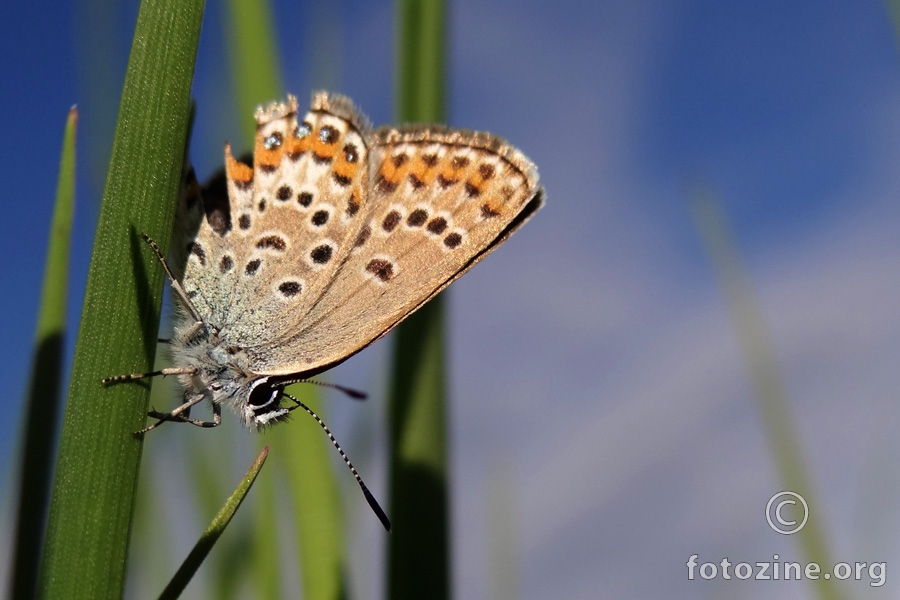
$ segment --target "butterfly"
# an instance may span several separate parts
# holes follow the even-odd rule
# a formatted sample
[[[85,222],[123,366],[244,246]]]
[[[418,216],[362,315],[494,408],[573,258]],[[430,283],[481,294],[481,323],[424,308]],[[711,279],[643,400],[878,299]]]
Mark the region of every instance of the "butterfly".
[[[118,376],[104,380],[104,384],[155,375],[176,375],[184,391],[184,402],[169,413],[149,413],[159,419],[139,434],[169,419],[208,427],[220,424],[223,404],[235,410],[244,426],[258,429],[284,420],[300,403],[284,392],[285,385],[310,379],[372,344],[503,243],[541,208],[545,197],[535,167],[521,152],[495,135],[431,125],[373,128],[347,97],[319,91],[313,95],[309,111],[301,116],[295,96],[257,109],[252,167],[234,158],[228,144],[225,148],[225,194],[189,183],[179,208],[183,232],[170,250],[173,265],[184,264],[183,273],[172,271],[156,244],[148,240],[167,272],[175,293],[176,321],[170,345],[173,366],[153,373]],[[208,399],[213,407],[213,422],[190,419],[189,408]]]

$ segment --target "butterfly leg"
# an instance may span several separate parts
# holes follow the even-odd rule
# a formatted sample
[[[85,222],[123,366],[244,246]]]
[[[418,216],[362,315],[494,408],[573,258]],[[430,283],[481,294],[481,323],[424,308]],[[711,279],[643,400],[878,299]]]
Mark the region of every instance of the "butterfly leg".
[[[176,375],[185,374],[195,374],[197,369],[186,367],[174,367],[172,368],[167,368],[148,373],[137,373],[118,375],[105,378],[101,380],[101,385],[106,385],[123,382],[136,380],[158,376]]]
[[[163,413],[156,411],[149,411],[147,415],[159,420],[134,434],[138,435],[143,434],[157,427],[162,423],[167,421],[180,422],[187,422],[202,427],[213,427],[218,426],[221,422],[221,409],[217,404],[213,404],[214,422],[207,422],[187,417],[189,409],[206,398],[205,394],[198,394],[178,407],[167,413]]]
[[[170,285],[181,299],[193,318],[199,323],[203,323],[203,321],[187,294],[184,290],[180,283],[175,277],[167,263],[165,258],[156,242],[146,234],[142,232],[140,234],[142,238],[150,247],[163,267],[170,281]]]
[[[213,404],[213,421],[205,421],[198,419],[189,418],[190,407],[180,414],[175,417],[171,417],[169,413],[162,413],[155,411],[148,412],[149,416],[160,419],[157,423],[154,424],[151,428],[158,426],[162,421],[182,422],[191,424],[198,427],[207,428],[216,427],[221,424],[221,406],[217,404]]]

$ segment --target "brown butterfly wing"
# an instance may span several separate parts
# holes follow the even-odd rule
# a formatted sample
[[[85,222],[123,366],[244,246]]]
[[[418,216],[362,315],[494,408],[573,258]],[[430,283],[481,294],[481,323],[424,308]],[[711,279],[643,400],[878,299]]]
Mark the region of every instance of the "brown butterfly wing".
[[[354,233],[352,246],[322,294],[280,339],[253,351],[254,362],[262,375],[309,374],[333,366],[375,341],[501,244],[543,205],[543,194],[534,165],[516,149],[494,135],[435,127],[409,127],[400,129],[383,128],[374,132],[369,139],[368,178],[370,185],[359,214],[364,216],[364,225]]]
[[[305,116],[297,114],[297,102],[293,97],[258,112],[253,168],[234,159],[226,146],[227,205],[206,207],[208,215],[187,247],[189,253],[183,283],[198,311],[234,347],[248,349],[263,347],[285,337],[318,303],[332,281],[364,222],[360,207],[368,185],[368,123],[344,97],[315,94],[311,109]]]

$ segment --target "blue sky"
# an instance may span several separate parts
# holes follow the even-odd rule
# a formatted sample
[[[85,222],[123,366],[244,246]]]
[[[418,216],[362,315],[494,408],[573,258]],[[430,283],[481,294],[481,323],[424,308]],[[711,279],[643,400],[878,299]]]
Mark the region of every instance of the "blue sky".
[[[455,588],[461,598],[483,598],[490,587],[492,501],[503,496],[517,528],[516,589],[521,598],[760,596],[779,598],[812,597],[809,585],[781,582],[687,581],[686,560],[697,552],[701,561],[803,559],[793,541],[770,531],[762,518],[766,501],[780,487],[743,357],[723,297],[689,211],[689,190],[699,180],[716,192],[731,222],[775,351],[829,542],[841,560],[900,564],[900,546],[890,534],[899,522],[896,430],[900,420],[896,366],[900,349],[898,195],[900,188],[900,50],[881,2],[543,2],[453,2],[449,34],[449,121],[455,126],[493,131],[512,141],[537,163],[548,197],[547,207],[506,245],[451,288],[451,363]],[[0,474],[8,479],[30,356],[64,118],[70,105],[80,105],[78,190],[70,322],[77,322],[104,172],[103,153],[109,142],[137,7],[85,2],[47,10],[34,3],[12,3],[0,25],[6,216],[0,223],[1,307],[7,317],[0,366],[6,387],[0,449]],[[377,124],[392,121],[392,21],[389,3],[340,2],[328,9],[274,2],[286,89],[305,99],[313,87],[326,86],[351,96]],[[239,138],[239,116],[232,105],[219,7],[209,3],[195,80],[198,109],[192,153],[200,177],[219,166],[223,141]],[[332,429],[358,434],[380,418],[385,342],[338,368],[333,379],[371,391],[368,406],[335,404]],[[355,559],[354,585],[379,577],[369,558],[383,543],[376,524],[359,516],[350,551]],[[360,457],[372,489],[384,489],[384,464],[376,440],[372,458]],[[864,582],[847,582],[845,590],[856,597],[879,592]],[[167,451],[158,442],[143,453],[150,466]],[[330,20],[339,26],[332,36],[316,25]]]

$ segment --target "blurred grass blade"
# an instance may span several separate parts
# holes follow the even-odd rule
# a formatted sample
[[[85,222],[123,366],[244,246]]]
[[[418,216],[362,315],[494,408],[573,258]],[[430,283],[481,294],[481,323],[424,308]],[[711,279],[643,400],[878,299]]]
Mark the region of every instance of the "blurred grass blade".
[[[225,29],[229,36],[229,55],[234,91],[245,144],[251,149],[256,130],[256,122],[253,117],[256,106],[278,99],[283,92],[277,50],[277,38],[272,18],[270,5],[267,0],[248,2],[241,0],[228,0],[225,16],[227,21]]]
[[[214,515],[219,510],[222,497],[229,492],[233,475],[230,468],[239,458],[234,446],[239,445],[233,440],[234,434],[247,435],[242,429],[220,427],[215,430],[215,435],[185,436],[180,442],[187,444],[188,480],[193,496],[195,513],[199,515]],[[210,596],[220,600],[232,600],[240,597],[240,585],[257,559],[254,551],[254,561],[247,561],[247,537],[252,531],[252,525],[245,516],[231,527],[231,535],[219,541],[215,555],[210,558],[203,572],[209,586]],[[267,484],[262,482],[256,486],[254,508],[260,504],[260,484],[264,490]]]
[[[52,474],[52,452],[54,448],[59,411],[68,285],[71,230],[74,211],[76,151],[77,108],[73,107],[69,112],[65,127],[55,204],[51,225],[37,328],[36,343],[24,416],[23,436],[21,449],[16,529],[11,572],[11,598],[32,598],[35,594],[40,553]]]
[[[900,43],[900,0],[887,0],[887,6],[892,22],[897,42]]]
[[[252,582],[255,587],[253,596],[258,600],[278,600],[284,596],[281,585],[281,572],[282,566],[278,533],[281,526],[282,514],[277,510],[276,491],[276,479],[279,475],[272,464],[268,470],[269,476],[258,482],[254,505],[254,513],[247,536],[251,545],[251,560],[249,566]],[[239,557],[243,562],[247,562],[246,550]],[[218,592],[215,598],[225,598],[224,594]]]
[[[398,0],[396,4],[398,26],[396,80],[397,117],[400,122],[443,122],[445,118],[445,9],[443,0]]]
[[[183,591],[229,523],[246,496],[253,484],[268,455],[268,447],[264,447],[260,452],[241,482],[219,511],[187,557],[173,578],[161,594],[159,599],[171,599],[178,598]]]
[[[388,597],[396,600],[425,598],[436,599],[449,597],[449,517],[447,471],[443,299],[442,293],[400,325],[395,334],[389,405],[390,514],[395,526],[389,540]],[[444,6],[442,1],[399,0],[396,4],[398,28],[397,67],[397,117],[400,122],[438,122],[444,120]]]
[[[279,443],[279,460],[289,486],[301,565],[301,581],[305,600],[336,600],[346,597],[344,532],[342,522],[340,493],[332,460],[335,451],[317,423],[313,419],[298,415],[288,426],[284,425],[272,431],[267,439],[272,443]],[[288,391],[320,415],[322,408],[313,386],[303,384],[290,387]]]
[[[149,385],[119,385],[103,389],[99,382],[104,376],[150,369],[155,354],[164,271],[136,234],[146,232],[166,249],[172,229],[190,112],[190,91],[203,8],[203,0],[144,0],[141,4],[123,90],[105,190],[99,216],[74,359],[58,457],[40,579],[41,593],[45,598],[121,598],[125,565],[142,442],[131,434],[144,424]]]
[[[89,124],[90,134],[83,136],[80,145],[79,171],[82,177],[82,189],[88,189],[90,195],[84,204],[93,210],[99,202],[96,191],[102,190],[108,166],[116,119],[107,117],[115,114],[123,73],[123,63],[120,50],[120,36],[116,35],[121,29],[122,18],[127,9],[129,15],[134,8],[117,0],[80,0],[71,4],[74,20],[71,24],[75,38],[74,51],[78,83],[76,92],[81,109],[81,117],[84,123]]]
[[[290,491],[300,563],[300,576],[304,598],[308,600],[334,600],[345,597],[345,561],[340,496],[331,454],[334,450],[315,422],[301,417],[291,423],[267,431],[264,438],[276,458],[275,467]],[[226,30],[231,32],[231,68],[240,117],[246,123],[244,146],[252,149],[256,123],[252,116],[257,105],[281,98],[283,92],[272,17],[268,2],[245,2],[229,0]],[[279,555],[278,539],[283,530],[272,517],[277,514],[274,490],[265,495],[272,502],[257,502],[257,522],[271,526],[254,528],[254,547],[260,555]],[[276,562],[255,560],[252,565],[257,597],[273,597],[277,590]],[[321,415],[317,389],[309,385],[292,386],[289,391]]]
[[[793,423],[786,394],[782,385],[773,347],[767,334],[767,326],[755,301],[752,288],[741,262],[737,247],[719,203],[709,191],[697,188],[693,191],[691,200],[694,218],[722,287],[755,389],[762,421],[782,484],[785,489],[799,494],[812,506],[821,505],[815,501],[815,493],[806,475],[808,471]],[[812,510],[807,523],[796,535],[808,562],[829,565],[833,563],[824,538],[817,512]],[[833,582],[821,580],[814,581],[816,592],[821,598],[833,599],[842,598],[840,590]]]

